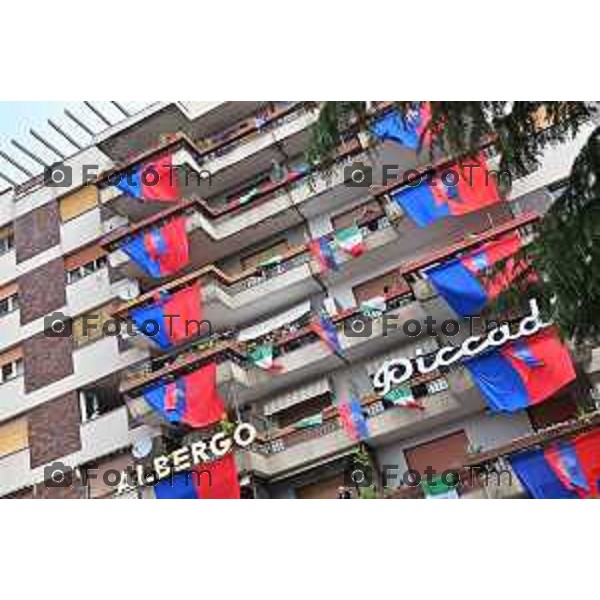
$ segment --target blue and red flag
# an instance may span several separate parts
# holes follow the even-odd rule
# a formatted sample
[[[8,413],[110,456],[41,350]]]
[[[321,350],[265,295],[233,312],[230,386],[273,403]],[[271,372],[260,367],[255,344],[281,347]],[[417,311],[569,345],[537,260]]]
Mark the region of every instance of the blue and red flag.
[[[344,352],[341,346],[336,326],[326,314],[320,313],[316,320],[311,323],[310,328],[314,331],[333,353],[341,357],[344,357]]]
[[[420,103],[413,106],[403,117],[397,109],[390,110],[374,121],[371,125],[371,132],[377,137],[383,141],[390,140],[412,149],[417,150],[421,144],[422,137],[425,142],[427,135],[426,129],[431,117],[430,107],[428,103]]]
[[[189,247],[186,226],[186,219],[182,217],[176,217],[160,227],[156,227],[135,236],[121,246],[122,250],[141,268],[151,277],[160,278],[174,274],[189,263]]]
[[[141,332],[151,338],[163,349],[170,349],[176,344],[200,333],[202,317],[202,299],[200,283],[197,282],[171,295],[167,294],[162,295],[151,305],[132,310],[130,314],[131,318]]]
[[[508,458],[513,470],[531,497],[538,499],[561,499],[598,498],[600,494],[600,431],[596,430],[581,435],[569,441],[561,441],[546,448],[529,450],[517,453]]]
[[[160,384],[150,389],[144,393],[144,399],[153,409],[159,413],[169,422],[186,424],[194,428],[200,428],[220,421],[225,411],[225,404],[217,389],[216,380],[216,363],[210,363],[189,374],[181,377],[172,382]]]
[[[351,396],[350,400],[338,405],[338,412],[343,429],[350,438],[354,440],[359,441],[367,439],[370,435],[367,423],[361,403],[355,396]]]
[[[542,402],[575,379],[575,371],[568,351],[558,338],[554,330],[550,328],[529,337],[525,337],[508,344],[504,347],[463,361],[491,410],[499,412],[514,412]]]
[[[172,165],[172,156],[169,154],[154,160],[144,162],[123,173],[116,187],[124,193],[138,199],[150,201],[162,201],[171,202],[179,200],[181,195],[177,175]]]
[[[154,487],[155,499],[240,499],[240,490],[234,454],[230,453],[223,457],[208,463],[199,464],[195,468],[188,472],[175,473],[159,481]]]
[[[318,262],[320,266],[321,271],[324,272],[331,270],[337,271],[339,269],[339,265],[332,249],[327,239],[323,237],[310,241],[309,248],[311,253]]]
[[[426,274],[436,290],[448,303],[455,312],[461,317],[479,314],[483,308],[509,286],[524,268],[526,264],[516,264],[514,260],[509,259],[521,248],[521,240],[517,233],[507,236],[485,244],[476,250],[463,257],[454,259],[427,270]],[[501,272],[497,273],[492,277],[487,277],[486,272],[490,267],[506,259]]]
[[[459,216],[476,211],[499,202],[501,198],[494,177],[488,174],[486,162],[484,156],[479,156],[475,161],[456,166],[455,171],[458,177],[456,185],[447,185],[440,177],[430,181],[426,178],[416,185],[412,186],[405,186],[390,193],[391,197],[415,223],[419,227],[424,228],[448,216]]]

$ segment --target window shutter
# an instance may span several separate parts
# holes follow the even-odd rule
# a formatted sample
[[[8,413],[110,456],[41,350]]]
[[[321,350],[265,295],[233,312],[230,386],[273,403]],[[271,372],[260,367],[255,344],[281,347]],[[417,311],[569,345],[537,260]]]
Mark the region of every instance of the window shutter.
[[[275,257],[284,255],[288,251],[289,247],[287,240],[284,240],[279,242],[246,257],[242,259],[242,269],[245,270],[253,268],[266,261]]]
[[[5,365],[16,361],[23,358],[23,352],[22,347],[16,347],[0,355],[0,367]]]
[[[0,457],[14,453],[29,447],[28,434],[28,424],[26,418],[19,418],[8,422],[0,426]]]
[[[441,475],[443,471],[453,469],[460,469],[465,462],[468,446],[468,440],[463,430],[455,433],[412,448],[405,451],[405,457],[409,468],[416,470],[423,476],[427,467],[435,469],[437,476]]]
[[[70,255],[65,258],[65,270],[70,271],[99,258],[106,255],[106,252],[98,245],[92,245]]]
[[[68,221],[90,210],[98,205],[98,191],[96,187],[92,185],[87,185],[73,193],[65,196],[59,200],[59,207],[61,219],[63,223]]]
[[[384,296],[386,287],[388,293],[394,292],[411,291],[408,285],[397,268],[392,271],[369,280],[353,288],[353,292],[356,300],[357,305],[365,301],[378,296]]]
[[[0,288],[0,301],[10,297],[18,293],[18,282],[14,282],[4,286]]]
[[[384,216],[385,212],[380,204],[375,198],[348,211],[342,213],[332,218],[332,223],[333,227],[336,231],[350,227],[356,222],[359,226],[374,219]]]

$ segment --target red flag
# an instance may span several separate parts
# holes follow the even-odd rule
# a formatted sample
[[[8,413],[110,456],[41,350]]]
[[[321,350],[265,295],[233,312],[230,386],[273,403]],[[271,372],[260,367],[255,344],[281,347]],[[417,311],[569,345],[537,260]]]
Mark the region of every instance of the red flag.
[[[176,169],[172,168],[172,155],[166,155],[156,160],[143,164],[141,171],[142,183],[141,181],[142,193],[144,200],[159,201],[177,201],[180,197],[180,191]]]
[[[197,476],[192,479],[197,490],[197,494],[200,499],[240,499],[240,490],[237,471],[234,454],[230,453],[223,457],[209,463],[203,463],[197,466],[194,470]]]
[[[183,421],[193,427],[199,428],[220,421],[225,411],[225,404],[217,389],[216,380],[216,363],[213,362],[203,366],[197,370],[185,376],[186,403]]]
[[[172,275],[184,267],[189,263],[189,248],[185,217],[177,217],[166,223],[161,229],[162,236],[166,249],[164,253],[159,256],[159,260],[161,269],[161,275]]]
[[[178,342],[199,334],[201,326],[199,322],[202,320],[202,300],[200,283],[196,282],[188,287],[176,292],[170,299],[165,302],[164,307],[165,317],[169,317],[167,326],[169,337],[172,342]]]

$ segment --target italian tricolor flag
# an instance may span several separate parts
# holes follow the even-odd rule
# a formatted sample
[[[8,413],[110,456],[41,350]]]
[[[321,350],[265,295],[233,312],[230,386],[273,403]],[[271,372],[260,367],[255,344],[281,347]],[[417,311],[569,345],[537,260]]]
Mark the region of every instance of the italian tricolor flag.
[[[312,415],[304,418],[294,423],[293,426],[296,429],[303,429],[310,428],[322,425],[323,421],[322,413],[317,413],[319,414]]]
[[[391,402],[395,406],[400,406],[410,408],[414,408],[423,409],[423,407],[419,401],[414,398],[411,388],[401,386],[391,390],[384,396],[384,400]]]
[[[380,318],[386,310],[386,302],[385,297],[381,296],[376,296],[378,297],[371,298],[362,302],[360,306],[360,310],[363,315],[369,318],[373,319]]]
[[[336,232],[335,239],[338,247],[346,253],[354,257],[360,256],[364,252],[365,248],[362,234],[358,226],[356,224],[353,226]]]
[[[257,367],[269,371],[278,371],[282,369],[282,366],[275,363],[273,353],[273,344],[268,344],[256,348],[248,353],[249,360]]]
[[[431,483],[428,483],[426,478],[421,480],[421,486],[427,499],[457,499],[459,498],[456,486],[451,486],[444,483],[441,477],[436,478],[431,478]]]

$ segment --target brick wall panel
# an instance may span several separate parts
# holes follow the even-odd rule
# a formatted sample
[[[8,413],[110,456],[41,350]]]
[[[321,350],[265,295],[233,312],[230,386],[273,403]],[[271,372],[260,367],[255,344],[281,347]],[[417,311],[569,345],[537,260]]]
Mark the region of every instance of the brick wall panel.
[[[77,393],[75,391],[45,403],[35,408],[28,414],[31,469],[54,461],[81,449],[80,426],[80,417]]]
[[[50,338],[45,336],[44,331],[23,341],[24,377],[25,391],[28,393],[60,380],[73,373],[74,369],[72,353],[74,348],[72,337],[62,338]]]
[[[21,325],[23,325],[63,307],[66,303],[66,293],[64,263],[63,257],[59,257],[19,277],[19,296]]]
[[[23,262],[60,243],[60,219],[57,201],[52,201],[16,219],[14,227],[14,234],[17,262]]]

